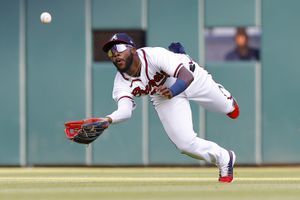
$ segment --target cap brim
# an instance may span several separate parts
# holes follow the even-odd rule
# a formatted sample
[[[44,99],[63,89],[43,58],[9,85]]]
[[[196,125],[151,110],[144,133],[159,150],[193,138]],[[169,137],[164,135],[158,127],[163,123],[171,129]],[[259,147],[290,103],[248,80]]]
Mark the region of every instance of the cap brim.
[[[113,40],[111,41],[110,41],[105,44],[104,45],[102,49],[103,51],[107,53],[112,47],[114,44],[120,44],[120,43],[124,44],[128,44],[129,43],[123,40]]]

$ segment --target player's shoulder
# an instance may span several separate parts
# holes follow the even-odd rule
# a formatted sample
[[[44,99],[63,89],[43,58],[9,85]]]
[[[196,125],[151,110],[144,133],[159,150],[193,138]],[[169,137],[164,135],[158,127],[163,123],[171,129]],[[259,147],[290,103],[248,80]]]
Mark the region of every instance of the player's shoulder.
[[[120,83],[129,81],[129,79],[123,74],[118,71],[116,72],[118,73],[116,73],[114,82],[116,83],[116,82]]]
[[[147,56],[148,53],[148,55],[155,54],[163,52],[169,52],[168,50],[162,47],[142,47],[144,48],[140,48],[136,51],[140,52],[144,52]]]
[[[138,50],[138,54],[149,62],[151,63],[152,62],[154,63],[163,58],[169,57],[169,54],[173,53],[162,47],[144,47],[139,49]]]

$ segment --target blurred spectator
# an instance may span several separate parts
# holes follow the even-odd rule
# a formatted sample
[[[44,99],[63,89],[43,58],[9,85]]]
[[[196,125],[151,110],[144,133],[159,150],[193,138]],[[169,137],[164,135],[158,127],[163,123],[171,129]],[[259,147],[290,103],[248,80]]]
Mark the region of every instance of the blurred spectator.
[[[238,28],[237,28],[235,36],[235,48],[228,53],[227,54],[225,58],[225,60],[231,61],[244,60],[258,60],[260,59],[260,55],[259,49],[249,46],[249,37],[247,33],[245,28],[241,27],[240,27]]]

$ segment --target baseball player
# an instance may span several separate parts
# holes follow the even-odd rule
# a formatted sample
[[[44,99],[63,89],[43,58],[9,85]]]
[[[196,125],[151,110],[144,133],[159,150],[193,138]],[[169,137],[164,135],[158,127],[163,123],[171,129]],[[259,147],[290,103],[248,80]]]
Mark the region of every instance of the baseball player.
[[[193,129],[192,116],[189,100],[195,101],[208,110],[226,114],[233,119],[239,117],[239,108],[237,103],[228,91],[222,86],[214,81],[209,73],[201,67],[195,62],[184,52],[184,48],[178,43],[173,43],[168,50],[160,47],[146,47],[137,49],[135,44],[131,37],[124,33],[116,33],[111,38],[103,47],[103,50],[118,70],[115,77],[113,91],[112,95],[118,106],[117,110],[104,118],[100,119],[109,122],[109,124],[121,122],[130,118],[135,107],[134,98],[144,95],[149,95],[162,124],[168,136],[171,140],[181,152],[194,158],[207,161],[216,165],[219,169],[219,182],[231,182],[233,179],[233,168],[236,157],[234,152],[225,149],[213,142],[199,138]]]

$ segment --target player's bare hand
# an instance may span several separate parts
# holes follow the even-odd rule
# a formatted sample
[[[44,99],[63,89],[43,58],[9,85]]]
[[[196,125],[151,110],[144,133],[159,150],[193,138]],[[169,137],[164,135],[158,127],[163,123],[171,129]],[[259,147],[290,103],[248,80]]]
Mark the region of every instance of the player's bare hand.
[[[171,99],[173,96],[171,92],[168,87],[164,86],[165,85],[161,85],[157,87],[155,87],[155,89],[157,94],[159,94],[159,95],[169,99]]]

